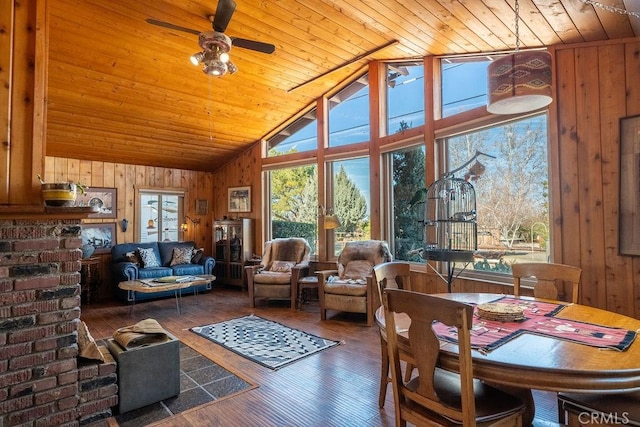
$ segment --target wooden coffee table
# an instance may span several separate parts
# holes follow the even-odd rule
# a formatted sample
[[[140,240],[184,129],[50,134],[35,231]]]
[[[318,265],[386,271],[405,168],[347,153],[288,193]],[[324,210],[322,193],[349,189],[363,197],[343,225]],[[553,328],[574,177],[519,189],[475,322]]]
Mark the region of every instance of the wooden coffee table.
[[[176,300],[177,313],[180,314],[180,302],[182,295],[182,290],[188,288],[209,283],[215,280],[215,275],[196,275],[193,280],[166,283],[154,282],[155,279],[150,279],[136,280],[120,282],[118,286],[121,289],[128,291],[129,298],[132,302],[132,306],[135,305],[135,296],[136,292],[149,293],[155,293],[167,291],[174,291],[174,295]],[[197,287],[194,291],[197,301]]]

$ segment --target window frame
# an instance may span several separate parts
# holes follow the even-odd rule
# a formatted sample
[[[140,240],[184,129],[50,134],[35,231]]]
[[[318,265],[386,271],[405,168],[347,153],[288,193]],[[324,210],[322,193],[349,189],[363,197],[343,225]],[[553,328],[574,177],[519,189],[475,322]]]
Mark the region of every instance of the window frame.
[[[486,108],[483,108],[460,113],[460,117],[468,118],[469,114],[475,115],[478,110],[484,110],[484,117],[476,120],[463,120],[454,125],[450,122],[457,116],[450,116],[436,121],[436,124],[446,122],[447,126],[437,126],[434,135],[434,151],[437,159],[435,163],[439,166],[439,175],[435,170],[430,182],[434,182],[442,174],[449,170],[447,147],[443,142],[446,138],[503,125],[508,123],[514,122],[541,115],[546,115],[547,128],[546,132],[547,144],[547,177],[551,180],[551,172],[550,143],[551,139],[550,128],[550,120],[548,108],[539,109],[534,111],[511,116],[504,116],[492,115],[486,112]],[[478,270],[470,270],[465,268],[454,267],[454,277],[477,281],[502,284],[512,284],[512,276],[508,274]],[[547,262],[552,263],[554,253],[553,246],[553,228],[550,222],[548,228],[549,236],[548,243],[550,247],[548,251],[549,255]],[[548,197],[549,205],[549,221],[551,222],[553,207],[551,203],[553,189],[549,186],[549,193]],[[442,274],[446,274],[448,267],[445,262],[437,262],[437,270]]]
[[[145,217],[142,212],[142,195],[156,195],[161,197],[162,195],[173,196],[178,196],[177,227],[177,233],[178,241],[184,240],[185,231],[179,226],[182,222],[180,219],[185,217],[185,213],[184,206],[186,194],[186,189],[176,188],[165,188],[142,187],[138,188],[135,188],[136,212],[135,236],[138,242],[142,242],[142,233],[147,227],[145,223],[148,219],[143,220]],[[158,242],[162,241],[161,236],[161,223],[157,227],[158,231]]]

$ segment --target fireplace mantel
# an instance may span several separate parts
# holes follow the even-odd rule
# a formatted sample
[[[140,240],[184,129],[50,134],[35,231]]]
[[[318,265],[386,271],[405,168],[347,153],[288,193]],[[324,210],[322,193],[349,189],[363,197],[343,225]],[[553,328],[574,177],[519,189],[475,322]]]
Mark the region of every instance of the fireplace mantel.
[[[56,207],[40,205],[0,205],[0,220],[17,219],[39,220],[76,219],[87,219],[89,215],[98,212],[94,207]]]

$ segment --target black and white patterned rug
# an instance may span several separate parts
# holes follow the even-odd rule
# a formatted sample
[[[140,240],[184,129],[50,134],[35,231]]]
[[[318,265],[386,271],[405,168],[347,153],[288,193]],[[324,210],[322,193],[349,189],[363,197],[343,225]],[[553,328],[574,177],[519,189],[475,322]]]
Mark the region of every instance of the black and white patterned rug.
[[[191,331],[227,348],[244,357],[264,366],[275,370],[300,359],[339,344],[339,342],[326,339],[253,315],[243,317],[199,327],[192,327]]]

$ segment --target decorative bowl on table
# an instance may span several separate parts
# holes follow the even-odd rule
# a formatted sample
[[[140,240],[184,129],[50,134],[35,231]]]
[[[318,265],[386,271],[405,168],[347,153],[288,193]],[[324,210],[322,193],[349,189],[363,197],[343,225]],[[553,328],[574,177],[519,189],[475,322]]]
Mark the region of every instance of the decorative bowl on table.
[[[502,303],[485,303],[477,306],[478,317],[488,320],[507,322],[513,322],[520,321],[525,319],[523,309],[518,305]]]

